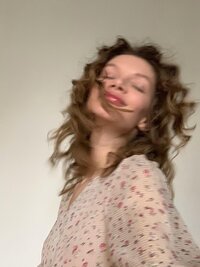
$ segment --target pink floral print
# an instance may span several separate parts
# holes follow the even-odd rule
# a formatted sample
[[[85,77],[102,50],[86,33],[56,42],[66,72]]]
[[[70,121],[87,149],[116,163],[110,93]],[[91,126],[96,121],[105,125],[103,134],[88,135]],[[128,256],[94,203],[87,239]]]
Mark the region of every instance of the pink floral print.
[[[123,160],[112,174],[105,178],[99,177],[94,178],[83,190],[67,211],[69,199],[67,194],[62,197],[57,219],[43,246],[42,259],[39,267],[155,267],[200,267],[200,251],[188,230],[182,218],[173,203],[171,195],[164,175],[156,162],[149,161],[144,155],[135,155]]]

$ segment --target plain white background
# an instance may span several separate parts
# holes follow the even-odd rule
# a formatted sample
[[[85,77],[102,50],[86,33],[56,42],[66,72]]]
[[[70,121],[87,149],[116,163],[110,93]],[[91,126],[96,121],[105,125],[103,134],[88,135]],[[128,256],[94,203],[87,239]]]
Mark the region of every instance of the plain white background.
[[[62,120],[61,110],[68,104],[68,92],[71,87],[71,79],[79,77],[85,63],[94,57],[96,47],[104,43],[111,44],[115,39],[117,35],[122,35],[132,42],[145,41],[153,41],[164,47],[166,53],[171,56],[182,68],[181,74],[183,82],[191,86],[191,97],[200,100],[200,78],[199,71],[200,55],[199,51],[200,43],[199,27],[200,23],[199,11],[200,7],[200,1],[192,0],[98,0],[17,0],[0,0],[0,9],[0,107],[0,208],[1,212],[0,231],[1,266],[8,267],[33,267],[39,264],[42,245],[56,219],[59,202],[58,193],[63,184],[61,166],[52,171],[47,164],[47,159],[53,148],[45,141],[48,131],[58,126]],[[200,245],[200,204],[200,166],[199,161],[200,153],[200,129],[199,124],[200,110],[192,117],[191,124],[197,122],[197,127],[191,141],[179,157],[175,160],[177,172],[174,184],[176,194],[175,203],[186,223],[196,242]]]

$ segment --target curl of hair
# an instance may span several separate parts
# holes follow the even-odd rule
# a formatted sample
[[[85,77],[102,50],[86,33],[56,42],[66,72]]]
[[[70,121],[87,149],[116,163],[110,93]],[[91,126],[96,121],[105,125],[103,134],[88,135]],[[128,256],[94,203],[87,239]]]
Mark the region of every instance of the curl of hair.
[[[63,169],[66,182],[60,194],[61,195],[67,192],[71,193],[75,185],[82,180],[87,173],[91,160],[89,156],[90,148],[90,144],[89,140],[92,129],[95,127],[93,118],[86,108],[86,104],[91,88],[95,85],[100,74],[107,62],[116,56],[121,55],[132,55],[137,56],[147,61],[154,69],[156,76],[156,87],[154,101],[152,110],[149,120],[149,129],[143,132],[139,130],[136,137],[134,137],[124,146],[118,149],[116,153],[110,152],[107,157],[108,161],[112,162],[109,167],[103,169],[101,176],[104,177],[112,173],[121,161],[125,158],[135,154],[145,154],[148,159],[157,162],[159,166],[166,176],[169,187],[174,198],[172,182],[174,177],[174,170],[170,154],[172,147],[176,157],[181,147],[185,146],[191,137],[187,132],[194,129],[194,127],[187,127],[186,122],[188,118],[195,110],[195,102],[187,100],[188,88],[181,83],[179,75],[179,67],[174,64],[166,62],[160,48],[157,45],[149,43],[137,46],[131,46],[128,41],[123,38],[118,38],[113,46],[104,46],[98,49],[98,54],[96,59],[85,66],[82,76],[77,80],[72,81],[71,104],[63,110],[64,121],[59,128],[49,133],[48,140],[54,140],[54,150],[49,160],[53,167],[61,160],[63,160]],[[68,149],[62,147],[63,142],[65,142],[70,137]]]

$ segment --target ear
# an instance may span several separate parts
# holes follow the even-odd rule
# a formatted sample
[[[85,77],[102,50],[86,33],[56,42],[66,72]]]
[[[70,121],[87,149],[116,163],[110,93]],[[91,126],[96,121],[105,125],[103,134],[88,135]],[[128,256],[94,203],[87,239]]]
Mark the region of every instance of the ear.
[[[142,131],[148,131],[149,129],[149,125],[147,117],[142,118],[139,122],[138,125],[137,124],[139,130]]]

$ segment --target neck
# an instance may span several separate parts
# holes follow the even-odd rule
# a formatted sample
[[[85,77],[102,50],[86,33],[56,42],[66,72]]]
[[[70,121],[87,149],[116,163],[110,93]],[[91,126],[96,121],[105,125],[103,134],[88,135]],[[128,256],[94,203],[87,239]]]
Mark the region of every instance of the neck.
[[[121,135],[115,131],[114,130],[103,127],[97,127],[99,128],[95,128],[91,134],[90,141],[91,151],[91,155],[90,153],[92,164],[93,162],[94,169],[99,169],[103,168],[108,167],[106,163],[107,159],[107,156],[109,152],[115,152],[121,147],[126,144],[127,141],[130,137],[126,134],[121,134]],[[130,132],[129,135],[130,136]]]

